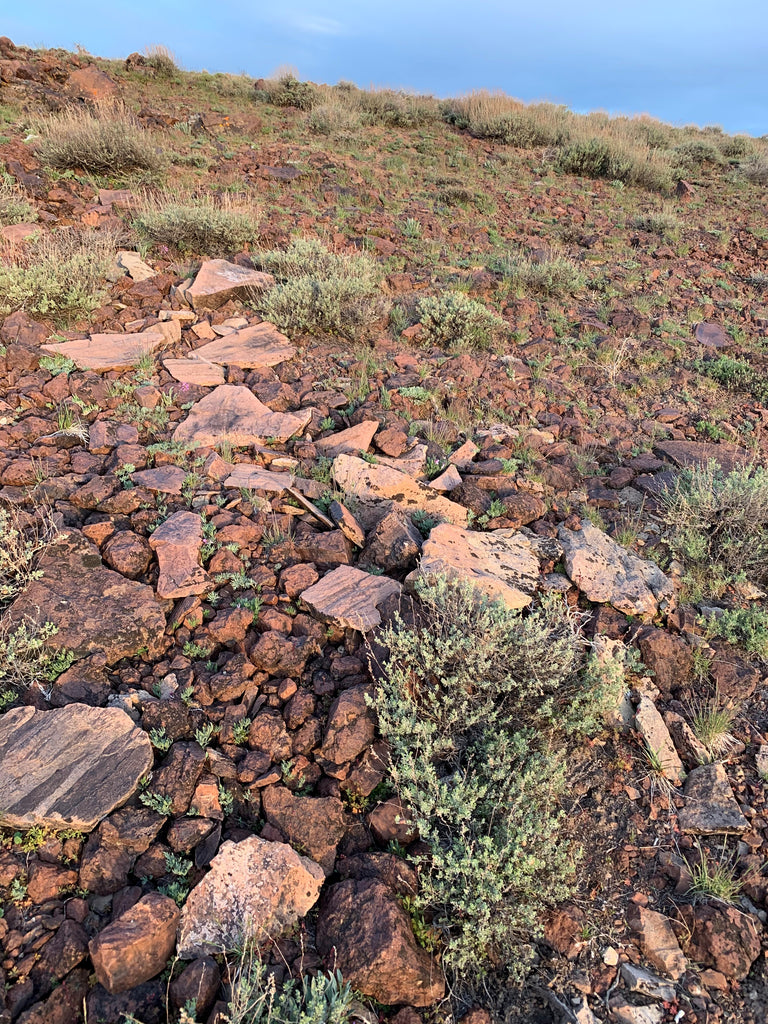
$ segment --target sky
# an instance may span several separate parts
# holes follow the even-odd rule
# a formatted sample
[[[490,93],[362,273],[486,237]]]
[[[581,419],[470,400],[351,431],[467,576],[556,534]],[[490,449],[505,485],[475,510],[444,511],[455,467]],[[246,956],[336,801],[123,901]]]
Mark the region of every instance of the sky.
[[[184,69],[233,72],[264,78],[280,66],[292,66],[301,78],[322,82],[353,81],[362,87],[389,86],[450,97],[479,88],[501,90],[524,101],[547,100],[565,104],[580,113],[597,109],[626,114],[646,113],[674,124],[721,125],[726,131],[768,135],[768,2],[764,0],[417,0],[141,0],[105,4],[102,0],[30,0],[23,4],[0,0],[0,32],[18,44],[73,49],[78,43],[97,56],[118,58],[155,44],[167,45]]]

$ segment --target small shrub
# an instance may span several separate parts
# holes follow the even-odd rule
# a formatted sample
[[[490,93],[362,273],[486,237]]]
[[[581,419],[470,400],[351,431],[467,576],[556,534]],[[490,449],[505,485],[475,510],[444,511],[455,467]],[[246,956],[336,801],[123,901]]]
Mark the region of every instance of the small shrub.
[[[644,147],[634,147],[606,134],[599,136],[592,136],[572,141],[561,149],[556,161],[556,166],[561,172],[594,178],[603,178],[660,191],[669,191],[672,183],[671,166],[668,158],[659,151]]]
[[[275,275],[279,283],[257,301],[263,315],[283,330],[314,334],[336,334],[352,337],[369,326],[382,315],[382,305],[377,293],[380,276],[379,268],[368,256],[334,253],[317,240],[295,238],[286,249],[256,252],[252,258],[257,265]]]
[[[349,984],[344,982],[340,972],[319,973],[314,977],[305,976],[299,981],[289,977],[282,984],[278,984],[275,973],[269,970],[254,949],[253,942],[250,938],[240,952],[238,965],[231,971],[232,977],[230,996],[224,1019],[229,1024],[326,1024],[345,1024],[352,1016],[353,993]]]
[[[493,262],[489,268],[501,273],[512,289],[526,293],[533,293],[547,297],[575,293],[585,286],[585,276],[569,258],[559,255],[553,255],[546,259],[535,261],[521,254],[515,255],[509,254]]]
[[[0,689],[10,688],[15,691],[23,690],[33,685],[53,681],[72,664],[74,659],[71,652],[52,649],[48,642],[58,633],[58,629],[51,621],[41,624],[29,619],[13,624],[7,620],[0,622]]]
[[[231,255],[254,243],[258,236],[257,210],[251,206],[237,206],[227,197],[215,198],[209,194],[196,198],[180,198],[170,193],[145,197],[133,219],[133,226],[144,238],[155,244],[174,247],[183,252],[216,257]]]
[[[43,164],[60,170],[80,169],[97,174],[113,175],[117,172],[142,170],[157,174],[164,167],[164,158],[153,135],[146,131],[126,108],[112,104],[94,108],[84,107],[73,108],[47,118],[41,125],[39,130],[42,137],[36,149]]]
[[[27,514],[15,506],[0,507],[0,611],[6,607],[34,580],[40,578],[41,573],[36,567],[37,557],[51,542],[57,533],[49,509],[39,508],[34,515]]]
[[[757,604],[751,604],[745,609],[723,609],[716,615],[711,615],[700,620],[705,627],[707,639],[718,638],[736,646],[768,663],[768,612]]]
[[[114,237],[103,233],[89,232],[81,233],[73,229],[62,229],[41,236],[0,266],[0,317],[22,308],[32,315],[50,317],[59,324],[65,324],[90,313],[100,305],[105,293],[106,277],[114,263],[116,247]]]
[[[768,469],[761,467],[743,467],[726,474],[717,462],[712,461],[705,465],[682,470],[672,487],[662,494],[662,512],[670,531],[669,543],[674,553],[685,564],[687,573],[686,584],[692,597],[699,595],[720,596],[729,585],[744,579],[759,585],[768,582]]]
[[[420,889],[412,906],[443,934],[443,964],[461,976],[480,974],[490,962],[503,962],[519,981],[531,956],[530,939],[540,932],[544,907],[567,897],[571,890],[575,852],[564,834],[557,800],[566,787],[563,735],[598,732],[605,710],[615,705],[624,686],[623,656],[614,650],[590,648],[582,634],[580,616],[560,601],[550,600],[527,615],[486,600],[469,584],[439,579],[416,584],[421,607],[413,626],[398,617],[384,629],[381,641],[389,653],[373,699],[382,732],[389,742],[391,777],[431,853],[420,859]]]
[[[375,124],[404,129],[420,127],[440,119],[439,103],[433,97],[416,95],[401,91],[382,89],[380,90],[358,90],[348,95],[352,96],[361,112],[361,118],[364,124]]]
[[[417,311],[422,327],[420,338],[424,343],[459,349],[466,348],[487,349],[507,326],[502,318],[481,303],[460,292],[447,291],[436,297],[425,297],[418,302]]]
[[[725,388],[732,391],[744,391],[750,393],[762,404],[768,403],[768,379],[753,369],[751,365],[745,361],[722,355],[715,359],[695,361],[694,367],[697,371],[709,377]]]
[[[756,156],[740,165],[740,171],[749,181],[755,184],[764,185],[768,184],[768,156]]]
[[[37,221],[37,214],[24,195],[22,191],[10,175],[0,172],[0,226],[4,226]]]
[[[162,45],[155,45],[145,49],[145,66],[150,67],[158,78],[173,79],[179,72],[179,68],[172,52],[166,47]]]
[[[318,135],[347,134],[353,132],[360,127],[361,119],[359,111],[342,98],[330,100],[316,106],[310,111],[307,117],[307,125],[310,131]]]
[[[657,234],[666,239],[674,239],[679,235],[682,225],[680,218],[671,211],[664,210],[639,216],[634,219],[634,226],[638,229]]]
[[[292,73],[287,73],[274,80],[269,81],[263,84],[261,91],[267,101],[275,106],[284,107],[293,107],[305,111],[309,111],[318,103],[320,95],[316,87],[312,83],[299,81]]]
[[[475,137],[487,139],[520,148],[530,148],[561,145],[567,141],[573,116],[565,107],[548,104],[537,104],[525,105],[500,93],[493,94],[480,89],[462,98],[449,101],[444,105],[444,117],[450,123],[467,130]]]
[[[711,139],[703,138],[697,138],[684,141],[673,148],[672,152],[675,158],[679,160],[683,168],[688,171],[696,169],[706,164],[721,165],[726,162],[721,150]]]

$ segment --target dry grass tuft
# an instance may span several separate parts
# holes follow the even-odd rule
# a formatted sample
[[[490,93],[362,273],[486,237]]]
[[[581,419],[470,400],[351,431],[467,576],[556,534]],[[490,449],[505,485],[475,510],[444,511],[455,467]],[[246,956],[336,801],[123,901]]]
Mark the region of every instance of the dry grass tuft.
[[[220,257],[239,252],[257,240],[259,233],[259,208],[253,204],[235,203],[229,195],[215,196],[209,193],[195,197],[164,192],[152,195],[145,193],[133,218],[133,226],[144,238],[157,245],[165,245],[185,253],[204,254],[211,257]]]
[[[157,175],[165,165],[165,158],[155,136],[141,126],[125,106],[119,103],[103,103],[92,108],[86,107],[72,108],[44,119],[37,128],[41,137],[36,150],[42,162],[48,166],[59,170],[78,169],[97,174],[111,174],[129,171],[146,171]]]

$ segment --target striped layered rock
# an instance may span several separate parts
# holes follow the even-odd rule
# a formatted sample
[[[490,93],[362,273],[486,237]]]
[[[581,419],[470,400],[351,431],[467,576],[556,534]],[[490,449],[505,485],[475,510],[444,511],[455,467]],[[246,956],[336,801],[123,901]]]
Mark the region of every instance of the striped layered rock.
[[[42,711],[27,707],[13,709],[0,717],[0,818],[6,826],[23,829],[39,825],[56,829],[71,828],[90,831],[113,810],[127,801],[136,791],[139,781],[153,765],[152,746],[146,733],[137,727],[125,712],[117,708],[95,708],[81,704],[71,704],[59,709]]]

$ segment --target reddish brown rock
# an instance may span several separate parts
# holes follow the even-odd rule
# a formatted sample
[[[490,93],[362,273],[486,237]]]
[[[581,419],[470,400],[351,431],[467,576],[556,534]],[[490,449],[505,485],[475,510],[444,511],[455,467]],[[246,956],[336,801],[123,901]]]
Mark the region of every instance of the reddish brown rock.
[[[164,334],[158,330],[131,334],[95,334],[86,339],[42,345],[42,349],[49,353],[57,353],[73,360],[79,369],[103,372],[110,370],[127,370],[133,368],[142,357],[158,348],[165,340]]]
[[[651,964],[668,975],[674,980],[679,979],[686,970],[687,964],[670,921],[663,915],[643,907],[633,905],[628,916],[629,925],[639,940],[642,950]]]
[[[396,511],[391,511],[382,518],[368,536],[366,545],[360,555],[360,566],[375,566],[387,573],[405,573],[413,568],[422,547],[422,535],[409,518]]]
[[[147,571],[152,557],[152,552],[149,544],[144,538],[130,531],[122,531],[113,535],[107,542],[102,553],[105,563],[117,572],[130,579],[137,579]]]
[[[212,363],[247,368],[272,366],[292,359],[297,351],[286,336],[279,332],[272,323],[262,322],[233,332],[195,350],[195,358]]]
[[[687,951],[689,959],[715,969],[728,978],[740,981],[746,977],[754,961],[760,956],[762,928],[756,918],[740,911],[736,907],[715,903],[696,905],[693,914],[693,928]]]
[[[168,897],[153,892],[146,895],[133,907],[99,933],[88,945],[97,978],[107,991],[112,994],[124,992],[154,977],[164,968],[174,949],[180,912],[174,901]]]
[[[445,990],[445,981],[441,970],[429,954],[417,945],[408,917],[394,893],[379,880],[354,881],[350,879],[331,886],[322,902],[317,929],[317,946],[321,955],[333,957],[338,968],[354,988],[386,1005],[429,1006],[441,999]]]
[[[280,574],[280,585],[290,599],[294,600],[305,590],[317,582],[319,575],[313,563],[301,563],[282,570]]]
[[[393,797],[379,804],[368,814],[367,821],[373,835],[379,845],[385,846],[391,841],[396,841],[403,845],[408,845],[418,837],[411,814],[402,804],[399,798]]]
[[[62,892],[74,887],[77,883],[77,872],[58,865],[33,861],[29,869],[28,896],[38,904],[59,897]]]
[[[262,804],[267,820],[280,831],[294,848],[300,850],[321,866],[327,875],[331,874],[335,865],[336,850],[347,829],[343,803],[335,797],[298,797],[284,786],[269,786],[262,793]]]
[[[370,691],[366,685],[347,688],[333,703],[329,711],[323,743],[320,753],[323,759],[336,765],[343,764],[353,760],[373,742],[375,731],[373,714],[366,701],[366,694]]]
[[[315,447],[320,454],[328,458],[333,458],[341,454],[348,454],[357,455],[361,452],[366,452],[379,426],[378,421],[364,421],[356,425],[338,432],[325,438],[318,438],[315,442]]]
[[[200,516],[192,512],[180,511],[171,516],[151,534],[149,544],[157,554],[160,570],[157,588],[158,595],[163,598],[176,599],[206,592],[214,588],[214,582],[199,562],[200,550],[203,540],[202,521]]]
[[[174,431],[174,441],[197,442],[200,446],[214,447],[226,440],[234,446],[244,446],[262,443],[271,437],[284,442],[305,428],[312,417],[312,410],[302,410],[298,413],[273,412],[257,398],[247,387],[234,385],[220,385],[195,404],[186,419]]]
[[[330,623],[337,627],[355,629],[365,633],[381,624],[382,618],[379,609],[389,598],[400,594],[401,588],[397,582],[385,576],[372,575],[351,566],[339,566],[301,594],[301,602],[322,621]]]
[[[673,635],[667,631],[648,626],[638,632],[637,641],[643,662],[653,675],[654,681],[661,691],[667,697],[681,686],[686,685],[691,677],[693,660],[691,649],[681,637]]]
[[[185,297],[196,311],[216,309],[231,299],[243,299],[253,292],[261,292],[275,284],[275,280],[271,275],[246,268],[222,259],[207,260],[201,266],[193,283],[185,290]]]
[[[283,718],[275,711],[263,710],[254,719],[249,730],[248,744],[251,750],[261,752],[269,758],[269,762],[278,764],[291,756],[291,740],[287,732]]]
[[[272,630],[262,634],[249,653],[250,660],[257,669],[273,675],[286,676],[297,678],[301,676],[310,657],[319,653],[319,646],[311,637],[287,637],[279,632]]]

